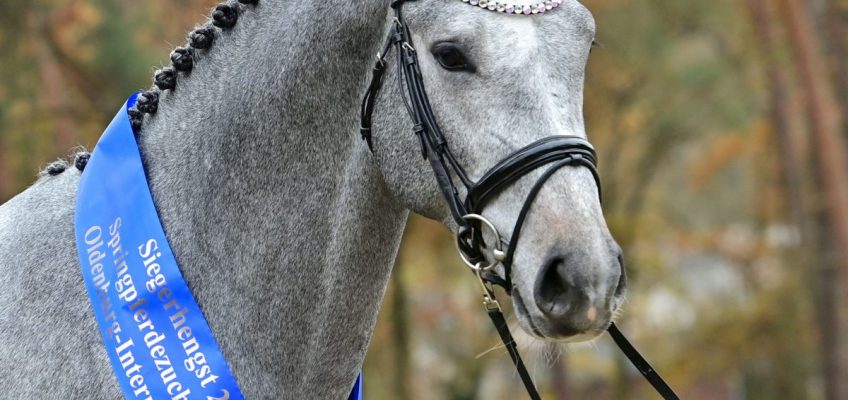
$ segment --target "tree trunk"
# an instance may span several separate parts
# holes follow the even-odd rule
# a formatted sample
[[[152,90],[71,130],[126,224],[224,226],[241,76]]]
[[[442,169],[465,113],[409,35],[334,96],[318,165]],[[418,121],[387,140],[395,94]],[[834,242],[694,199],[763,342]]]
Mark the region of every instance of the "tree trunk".
[[[831,60],[834,79],[837,91],[837,97],[841,105],[842,115],[848,115],[848,44],[846,44],[846,35],[848,35],[848,28],[845,27],[848,22],[848,11],[841,7],[838,0],[828,0],[827,7],[827,15],[825,21],[827,35],[828,39],[828,47]]]
[[[400,266],[396,265],[391,275],[392,282],[393,286],[391,314],[393,338],[394,343],[395,373],[394,389],[396,398],[401,399],[407,399],[412,398],[409,384],[410,380],[409,374],[410,364],[409,332],[408,327],[410,322],[408,316],[407,295],[407,291]]]
[[[752,21],[752,25],[756,40],[759,44],[763,60],[762,64],[768,80],[769,111],[773,135],[778,148],[779,158],[778,162],[787,200],[786,209],[790,220],[800,231],[804,222],[802,201],[801,176],[801,158],[798,153],[791,131],[792,124],[791,117],[795,113],[790,102],[790,92],[788,75],[784,63],[776,57],[778,38],[778,34],[773,17],[773,13],[766,0],[746,0],[746,5]]]
[[[844,400],[846,391],[845,372],[842,366],[846,365],[839,349],[845,344],[840,343],[840,333],[844,330],[839,315],[839,280],[834,251],[827,238],[829,234],[825,221],[826,217],[823,212],[819,212],[820,216],[817,220],[821,221],[818,236],[820,240],[816,249],[810,249],[819,251],[815,258],[821,261],[817,272],[818,281],[816,285],[818,289],[816,299],[816,319],[818,323],[821,354],[821,365],[823,378],[825,386],[825,399],[830,400]]]
[[[848,168],[843,130],[843,123],[838,105],[831,91],[825,60],[821,51],[822,47],[813,27],[812,18],[807,7],[798,0],[782,0],[784,15],[799,71],[799,82],[804,89],[807,98],[815,174],[822,194],[821,207],[824,223],[821,230],[826,236],[820,243],[830,249],[820,268],[823,300],[818,307],[826,319],[820,327],[822,334],[822,346],[832,346],[832,348],[823,348],[823,359],[827,399],[848,399],[845,384],[848,379],[848,372],[845,357],[842,329],[839,316],[835,315],[841,307],[828,301],[827,296],[838,296],[848,277],[848,196]]]

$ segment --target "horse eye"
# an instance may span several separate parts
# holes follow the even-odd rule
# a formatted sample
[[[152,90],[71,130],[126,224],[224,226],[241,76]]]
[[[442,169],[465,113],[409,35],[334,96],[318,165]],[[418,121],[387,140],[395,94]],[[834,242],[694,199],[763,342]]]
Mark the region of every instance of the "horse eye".
[[[445,70],[452,71],[459,71],[474,72],[474,66],[468,61],[460,47],[453,43],[439,43],[433,47],[432,52],[434,57]]]

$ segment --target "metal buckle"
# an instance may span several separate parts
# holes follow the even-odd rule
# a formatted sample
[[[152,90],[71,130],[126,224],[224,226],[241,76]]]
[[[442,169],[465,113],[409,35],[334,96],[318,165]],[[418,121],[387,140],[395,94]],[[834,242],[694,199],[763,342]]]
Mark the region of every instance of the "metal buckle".
[[[481,262],[473,263],[469,257],[464,253],[460,244],[462,239],[458,233],[456,236],[456,247],[462,261],[473,271],[479,275],[483,272],[490,271],[505,259],[506,254],[503,250],[501,238],[497,230],[491,222],[484,217],[478,214],[468,214],[461,218],[467,221],[471,221],[475,220],[480,222],[492,232],[494,236],[494,248],[491,249],[495,262],[488,264]]]
[[[486,310],[487,311],[502,310],[499,303],[495,296],[494,289],[491,283],[485,280],[482,275],[482,269],[478,267],[475,271],[475,275],[477,276],[478,280],[481,285],[483,297],[483,304]]]

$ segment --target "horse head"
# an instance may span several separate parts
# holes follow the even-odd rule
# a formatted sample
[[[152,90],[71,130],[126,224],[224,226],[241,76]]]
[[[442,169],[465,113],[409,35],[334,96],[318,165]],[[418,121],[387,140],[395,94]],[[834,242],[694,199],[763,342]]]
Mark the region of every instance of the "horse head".
[[[592,14],[576,0],[528,6],[529,15],[511,15],[484,10],[503,11],[500,2],[472,8],[460,1],[428,2],[407,2],[404,6],[404,24],[410,35],[398,50],[409,49],[417,55],[417,66],[434,116],[451,155],[464,172],[450,171],[451,182],[478,181],[499,161],[509,157],[527,145],[552,136],[586,137],[582,110],[585,69],[596,31]],[[546,166],[533,169],[509,185],[497,189],[480,214],[509,243],[527,198],[544,175],[545,180],[529,205],[521,230],[521,239],[512,250],[510,268],[500,265],[493,271],[511,292],[514,309],[523,330],[536,337],[554,340],[587,340],[604,332],[625,296],[626,281],[620,249],[609,233],[601,208],[598,182],[591,169],[576,162],[546,174]],[[373,154],[388,188],[408,209],[444,223],[460,235],[464,228],[445,198],[444,181],[434,181],[430,166],[421,156],[423,145],[425,157],[438,157],[436,145],[428,147],[421,138],[421,127],[415,127],[403,102],[412,102],[413,90],[403,85],[402,69],[386,68],[385,88],[376,99],[374,118]],[[482,229],[482,242],[497,242],[491,229]],[[488,265],[498,264],[498,254],[484,250]],[[458,184],[458,198],[467,198],[469,189]],[[390,31],[399,23],[391,14],[385,28]],[[393,66],[398,52],[381,61]]]

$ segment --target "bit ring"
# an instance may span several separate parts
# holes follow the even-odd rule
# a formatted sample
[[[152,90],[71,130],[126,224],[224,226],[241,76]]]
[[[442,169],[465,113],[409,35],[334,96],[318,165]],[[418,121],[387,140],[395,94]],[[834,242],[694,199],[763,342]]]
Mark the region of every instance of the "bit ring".
[[[478,221],[482,223],[481,230],[483,226],[491,230],[494,236],[494,247],[491,251],[495,262],[488,264],[481,262],[474,263],[462,249],[461,244],[461,238],[459,234],[456,235],[456,247],[460,257],[467,267],[476,273],[487,272],[492,270],[504,260],[506,255],[503,250],[501,237],[493,224],[487,219],[481,215],[477,214],[468,214],[462,217],[465,221]]]

